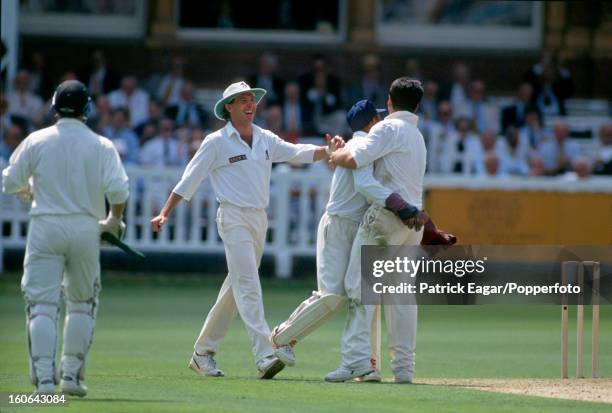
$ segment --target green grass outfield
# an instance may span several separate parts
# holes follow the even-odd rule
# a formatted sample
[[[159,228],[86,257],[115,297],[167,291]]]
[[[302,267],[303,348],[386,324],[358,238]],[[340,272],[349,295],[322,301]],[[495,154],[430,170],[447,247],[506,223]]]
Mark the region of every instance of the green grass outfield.
[[[71,399],[67,408],[9,408],[0,404],[0,411],[105,412],[399,412],[612,412],[612,404],[604,404],[492,393],[452,386],[378,384],[356,383],[331,384],[323,382],[323,375],[338,365],[340,341],[344,312],[338,315],[297,346],[297,367],[287,368],[271,381],[258,381],[247,335],[240,321],[235,321],[216,358],[227,377],[219,379],[204,379],[186,368],[196,336],[221,284],[220,277],[163,277],[112,273],[104,275],[101,302],[86,382],[91,390],[85,399]],[[560,312],[558,306],[485,306],[463,307],[422,306],[419,310],[417,361],[417,378],[557,378],[560,370]],[[3,274],[0,278],[0,393],[30,392],[32,388],[28,379],[23,304],[17,274]],[[314,280],[285,281],[265,279],[263,285],[267,318],[271,326],[283,320],[314,287]],[[612,307],[602,307],[600,371],[602,377],[612,377]],[[590,308],[586,308],[585,348],[590,350]],[[383,360],[383,374],[387,379],[392,377],[387,360]],[[585,356],[585,373],[590,366],[590,354]],[[575,357],[570,353],[571,371]],[[573,339],[573,317],[570,332]]]

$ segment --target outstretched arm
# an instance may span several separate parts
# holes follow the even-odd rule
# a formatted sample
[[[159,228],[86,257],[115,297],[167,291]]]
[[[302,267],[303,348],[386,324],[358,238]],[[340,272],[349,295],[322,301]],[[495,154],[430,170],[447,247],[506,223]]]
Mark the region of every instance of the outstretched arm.
[[[153,232],[157,232],[161,231],[161,227],[167,222],[168,218],[172,211],[184,198],[174,192],[172,192],[168,198],[164,206],[159,214],[150,221],[152,228]]]

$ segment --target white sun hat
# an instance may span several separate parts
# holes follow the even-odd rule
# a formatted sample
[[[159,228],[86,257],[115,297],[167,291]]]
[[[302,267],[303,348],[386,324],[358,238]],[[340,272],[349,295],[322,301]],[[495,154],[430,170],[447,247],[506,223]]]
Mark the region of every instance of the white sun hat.
[[[267,93],[265,89],[259,88],[251,88],[245,81],[240,81],[230,85],[225,89],[223,93],[223,97],[218,101],[216,103],[214,107],[214,113],[217,118],[221,120],[225,120],[224,116],[224,105],[229,102],[234,98],[242,93],[249,92],[253,93],[255,97],[256,103],[259,103],[263,96]]]

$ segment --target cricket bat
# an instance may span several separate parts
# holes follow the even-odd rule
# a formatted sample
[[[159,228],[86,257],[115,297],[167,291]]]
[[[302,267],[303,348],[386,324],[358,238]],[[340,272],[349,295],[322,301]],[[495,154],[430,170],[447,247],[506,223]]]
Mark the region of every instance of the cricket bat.
[[[101,239],[119,248],[125,252],[129,255],[136,258],[143,259],[146,257],[142,252],[135,249],[126,244],[110,232],[101,232]]]

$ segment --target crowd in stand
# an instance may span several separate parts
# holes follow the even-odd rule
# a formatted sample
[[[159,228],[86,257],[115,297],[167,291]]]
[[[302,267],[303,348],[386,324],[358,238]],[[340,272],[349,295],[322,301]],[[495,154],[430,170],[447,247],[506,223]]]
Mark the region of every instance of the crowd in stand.
[[[419,126],[426,140],[428,152],[428,173],[455,173],[478,176],[538,176],[570,173],[580,177],[596,174],[612,175],[612,122],[604,122],[597,131],[596,142],[587,150],[570,138],[570,128],[562,116],[566,116],[565,100],[573,94],[572,76],[562,63],[546,53],[524,76],[524,82],[516,87],[516,96],[510,104],[501,107],[488,99],[486,82],[471,77],[469,66],[458,61],[452,68],[452,82],[444,84],[421,73],[417,60],[411,59],[406,62],[404,74],[421,79],[425,93],[419,111]],[[59,81],[78,78],[88,86],[94,101],[87,122],[92,129],[112,140],[125,163],[156,167],[186,165],[208,132],[221,127],[222,123],[196,101],[194,82],[184,75],[185,59],[174,57],[167,73],[140,80],[134,75],[117,73],[108,65],[103,51],[92,53],[90,66],[85,70],[65,73]],[[314,56],[309,70],[293,79],[283,79],[278,73],[278,56],[266,53],[259,57],[256,73],[246,79],[254,87],[262,87],[269,92],[258,107],[255,123],[276,133],[285,140],[298,143],[303,137],[320,136],[328,132],[350,136],[345,119],[345,110],[357,100],[369,97],[380,108],[386,107],[387,91],[381,77],[379,59],[373,54],[363,58],[360,80],[346,85],[335,75],[325,56]],[[37,52],[31,56],[29,68],[19,70],[13,81],[13,92],[0,95],[0,158],[6,160],[27,134],[54,121],[50,108],[53,85],[45,71],[44,54]]]

